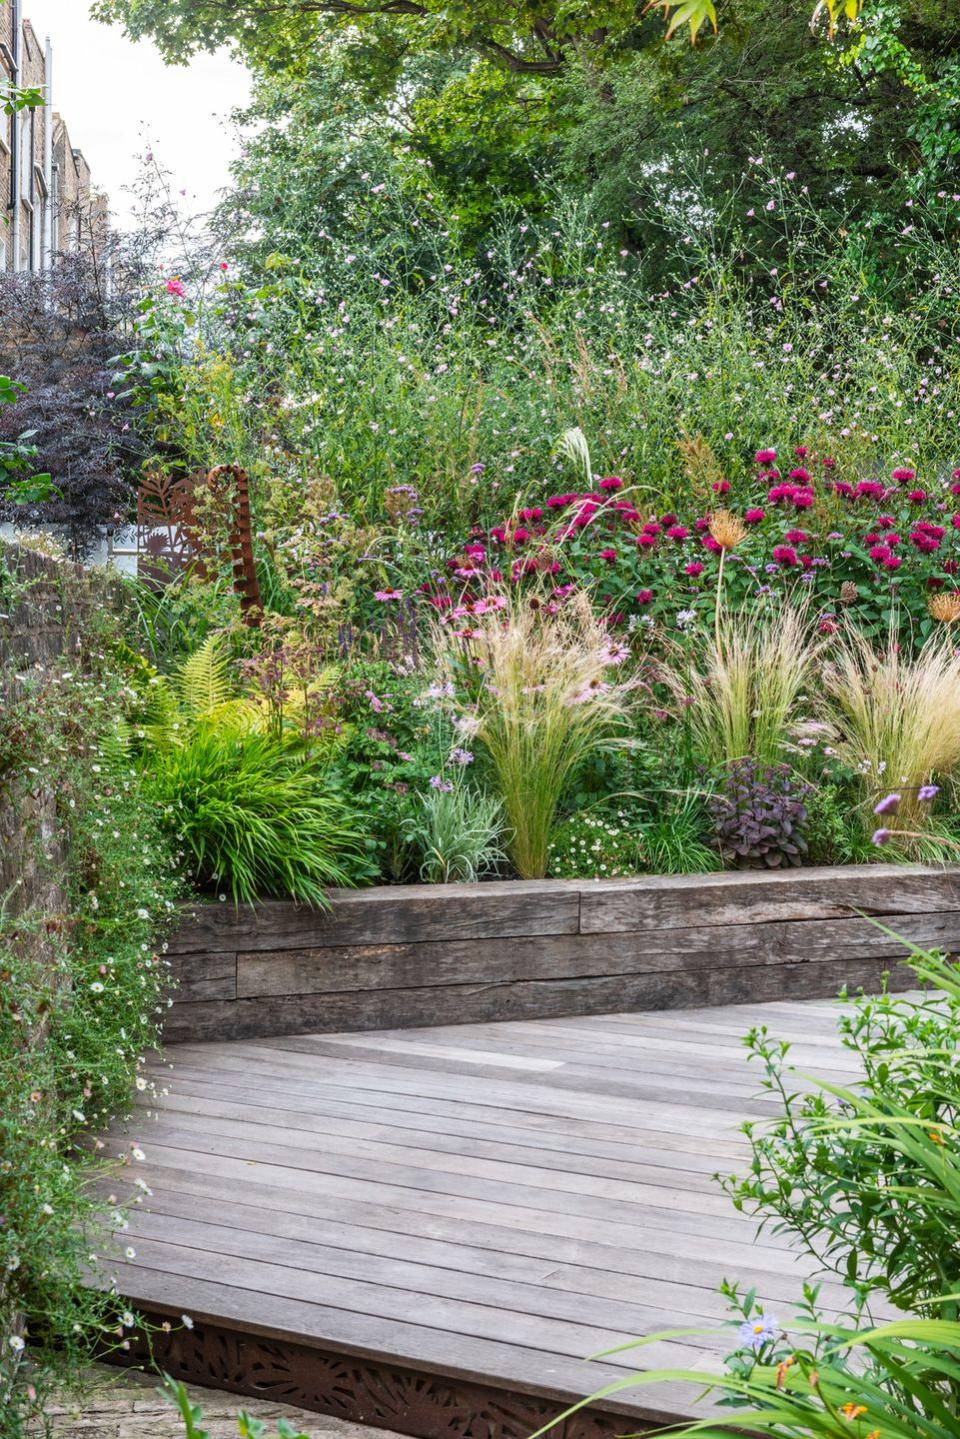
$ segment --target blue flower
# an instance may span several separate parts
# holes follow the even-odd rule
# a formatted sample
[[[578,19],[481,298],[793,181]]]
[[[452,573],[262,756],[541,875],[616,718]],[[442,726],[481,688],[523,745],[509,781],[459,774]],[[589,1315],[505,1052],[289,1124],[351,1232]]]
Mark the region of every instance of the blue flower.
[[[775,1339],[779,1330],[779,1323],[775,1317],[766,1315],[761,1312],[750,1319],[745,1320],[740,1326],[739,1335],[742,1344],[758,1352],[767,1344]]]

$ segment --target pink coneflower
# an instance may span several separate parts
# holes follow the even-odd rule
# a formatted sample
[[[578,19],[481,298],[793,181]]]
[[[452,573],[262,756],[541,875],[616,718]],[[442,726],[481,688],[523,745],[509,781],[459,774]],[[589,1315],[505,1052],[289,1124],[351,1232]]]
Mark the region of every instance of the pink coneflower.
[[[758,507],[748,508],[744,515],[745,522],[749,524],[757,524],[761,522],[765,519],[765,511]]]
[[[773,548],[772,554],[773,560],[782,565],[789,566],[795,566],[799,563],[796,551],[792,546],[786,545],[778,545]]]
[[[599,481],[598,488],[602,491],[613,492],[622,488],[623,484],[623,480],[617,476],[609,476]]]
[[[776,449],[770,448],[757,450],[754,457],[756,465],[768,465],[775,462],[777,455]]]
[[[374,598],[380,602],[397,601],[403,599],[403,591],[396,589],[387,589],[375,591]]]
[[[705,568],[704,564],[693,560],[684,566],[684,573],[691,577],[697,577],[702,574]]]

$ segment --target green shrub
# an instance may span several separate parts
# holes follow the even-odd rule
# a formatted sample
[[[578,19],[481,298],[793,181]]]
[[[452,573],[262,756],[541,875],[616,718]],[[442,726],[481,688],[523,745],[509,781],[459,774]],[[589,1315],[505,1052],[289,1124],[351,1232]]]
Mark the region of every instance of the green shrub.
[[[203,726],[183,745],[156,754],[146,781],[170,829],[183,847],[188,871],[198,883],[226,889],[235,901],[249,903],[263,896],[289,897],[320,907],[326,906],[325,887],[349,885],[368,872],[361,832],[343,794],[335,788],[328,761],[314,755],[300,742]]]
[[[908,961],[920,981],[934,987],[927,996],[861,996],[837,1016],[842,1042],[862,1066],[862,1077],[844,1086],[820,1080],[804,1094],[789,1064],[790,1046],[759,1028],[748,1035],[749,1052],[764,1068],[764,1087],[779,1101],[783,1115],[770,1125],[745,1125],[754,1156],[748,1175],[724,1181],[736,1207],[798,1240],[819,1268],[835,1272],[850,1288],[854,1303],[863,1307],[875,1294],[907,1310],[956,1319],[960,1314],[960,1161],[957,1144],[960,1109],[960,974],[954,964],[916,950]],[[953,1395],[960,1404],[960,1373]]]

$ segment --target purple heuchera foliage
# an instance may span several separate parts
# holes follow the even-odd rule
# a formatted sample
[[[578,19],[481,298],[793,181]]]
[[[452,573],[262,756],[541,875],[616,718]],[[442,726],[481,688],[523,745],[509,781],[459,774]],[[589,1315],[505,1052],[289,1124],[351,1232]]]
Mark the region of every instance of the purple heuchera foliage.
[[[806,802],[813,789],[786,765],[763,767],[750,758],[729,765],[724,775],[719,791],[709,799],[708,806],[714,828],[714,842],[726,862],[743,867],[778,867],[802,864],[808,848],[806,834],[808,815]]]

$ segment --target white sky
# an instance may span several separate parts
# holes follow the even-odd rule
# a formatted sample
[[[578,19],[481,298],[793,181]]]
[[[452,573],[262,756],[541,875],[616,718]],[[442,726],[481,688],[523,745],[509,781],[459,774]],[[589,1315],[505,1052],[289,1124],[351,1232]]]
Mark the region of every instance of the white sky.
[[[198,56],[189,66],[167,67],[150,41],[131,42],[118,27],[100,25],[89,17],[86,0],[23,0],[23,16],[31,21],[42,44],[47,36],[52,40],[54,105],[66,122],[73,144],[82,150],[90,166],[95,186],[108,192],[113,212],[121,226],[131,203],[122,188],[137,175],[137,158],[149,145],[158,161],[172,172],[172,183],[180,205],[192,212],[208,210],[228,180],[228,166],[234,147],[227,120],[232,107],[244,104],[249,92],[247,72],[225,53]]]

